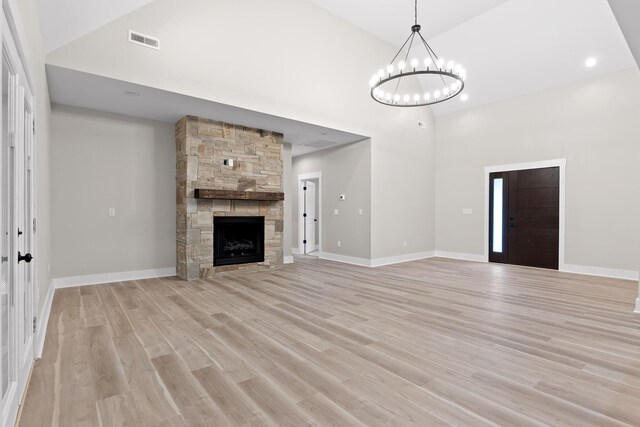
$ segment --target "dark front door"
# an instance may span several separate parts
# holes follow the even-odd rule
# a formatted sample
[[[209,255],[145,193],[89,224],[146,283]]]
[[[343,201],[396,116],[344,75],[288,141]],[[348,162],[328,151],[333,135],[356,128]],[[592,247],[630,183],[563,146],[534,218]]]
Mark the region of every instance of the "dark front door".
[[[553,269],[558,269],[559,227],[559,167],[492,173],[490,177],[490,220],[489,261]]]

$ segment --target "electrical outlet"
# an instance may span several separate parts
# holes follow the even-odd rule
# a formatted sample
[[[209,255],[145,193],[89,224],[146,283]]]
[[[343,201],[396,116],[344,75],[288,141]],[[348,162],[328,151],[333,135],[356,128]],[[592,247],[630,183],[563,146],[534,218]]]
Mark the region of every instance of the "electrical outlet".
[[[108,216],[112,217],[116,216],[116,212],[115,208],[109,208],[108,212]]]
[[[337,241],[337,246],[340,247],[341,247],[341,241]]]
[[[473,209],[471,208],[463,208],[462,210],[462,214],[465,215],[472,215],[473,213]]]
[[[363,209],[359,209],[359,215],[363,215]]]
[[[334,215],[339,215],[339,210],[338,209],[334,209]]]
[[[403,243],[403,247],[405,247],[406,249],[407,245],[407,241],[404,241]]]

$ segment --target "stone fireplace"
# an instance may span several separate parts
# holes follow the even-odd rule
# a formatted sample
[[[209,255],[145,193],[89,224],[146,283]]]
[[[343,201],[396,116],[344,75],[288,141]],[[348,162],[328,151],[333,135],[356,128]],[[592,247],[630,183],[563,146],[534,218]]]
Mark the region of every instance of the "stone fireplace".
[[[177,275],[186,280],[209,277],[224,272],[269,270],[283,265],[283,245],[282,236],[284,215],[283,206],[283,135],[186,115],[176,125],[177,166],[176,171]]]

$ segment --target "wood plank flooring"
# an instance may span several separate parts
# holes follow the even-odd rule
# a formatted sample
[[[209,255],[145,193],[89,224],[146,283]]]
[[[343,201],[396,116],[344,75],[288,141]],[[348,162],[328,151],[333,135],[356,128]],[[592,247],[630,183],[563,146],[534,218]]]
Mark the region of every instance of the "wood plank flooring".
[[[171,278],[147,280],[56,290],[42,359],[36,363],[25,401],[20,426],[146,426],[488,426],[492,425],[519,426],[640,426],[640,316],[632,314],[636,286],[634,282],[574,275],[505,265],[430,259],[374,269],[339,264],[310,257],[296,257],[296,263],[274,272],[242,274],[192,282]]]

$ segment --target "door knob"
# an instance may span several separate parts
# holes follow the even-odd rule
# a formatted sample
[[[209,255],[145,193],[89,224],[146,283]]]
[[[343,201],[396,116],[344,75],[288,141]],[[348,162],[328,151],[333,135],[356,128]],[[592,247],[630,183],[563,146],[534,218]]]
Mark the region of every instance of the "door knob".
[[[23,256],[19,250],[18,255],[18,263],[22,262],[20,261],[26,261],[24,262],[29,263],[32,261],[33,257],[30,253],[27,253],[24,255]]]

